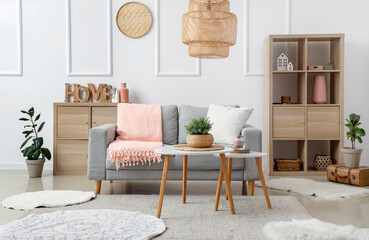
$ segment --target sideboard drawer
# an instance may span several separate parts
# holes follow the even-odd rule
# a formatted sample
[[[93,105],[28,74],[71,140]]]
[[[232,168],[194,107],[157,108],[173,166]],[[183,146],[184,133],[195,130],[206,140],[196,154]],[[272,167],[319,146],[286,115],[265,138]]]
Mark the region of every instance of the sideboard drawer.
[[[273,107],[273,138],[305,138],[305,107]]]
[[[89,138],[89,107],[58,107],[57,112],[57,138]]]
[[[308,107],[308,138],[340,138],[340,107]]]
[[[117,122],[117,108],[115,107],[92,107],[92,127],[95,127],[100,126],[106,124],[112,123],[116,124]]]
[[[87,174],[88,156],[88,140],[57,140],[56,149],[56,157],[57,161],[54,161],[55,167],[54,165],[55,174]]]

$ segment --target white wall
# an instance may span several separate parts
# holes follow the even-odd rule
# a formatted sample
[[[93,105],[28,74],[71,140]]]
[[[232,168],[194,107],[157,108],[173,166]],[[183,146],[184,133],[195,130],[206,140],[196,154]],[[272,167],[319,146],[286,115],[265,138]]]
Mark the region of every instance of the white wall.
[[[139,39],[131,39],[120,33],[115,24],[115,15],[121,5],[127,2],[122,0],[111,0],[111,12],[108,0],[70,0],[70,28],[68,28],[68,17],[67,0],[0,0],[0,104],[0,168],[25,168],[19,148],[22,141],[22,123],[17,120],[21,115],[19,110],[33,106],[43,114],[42,119],[47,122],[43,133],[47,147],[52,148],[52,103],[64,101],[64,83],[109,83],[116,87],[122,82],[127,82],[131,92],[131,99],[138,103],[175,104],[189,104],[205,106],[211,103],[226,104],[238,104],[242,106],[253,106],[255,110],[249,122],[257,127],[263,128],[263,40],[268,34],[291,33],[346,33],[345,56],[345,116],[354,111],[362,116],[363,126],[369,131],[369,63],[368,0],[359,0],[350,2],[343,0],[231,0],[231,10],[238,16],[238,38],[236,46],[232,47],[229,58],[221,60],[202,60],[201,64],[195,59],[188,57],[187,48],[181,42],[181,15],[187,11],[188,0],[153,0],[141,1],[148,6],[153,16],[153,27],[147,35]],[[363,163],[369,165],[369,137],[364,139]]]

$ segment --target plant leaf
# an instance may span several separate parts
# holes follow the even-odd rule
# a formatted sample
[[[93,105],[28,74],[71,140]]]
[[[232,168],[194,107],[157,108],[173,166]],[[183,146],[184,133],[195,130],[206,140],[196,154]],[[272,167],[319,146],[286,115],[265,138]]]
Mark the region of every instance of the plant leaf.
[[[35,145],[35,147],[37,150],[41,148],[43,144],[43,138],[42,137],[38,137],[38,138],[33,139],[33,141]]]
[[[21,150],[23,148],[32,137],[28,137],[22,144],[20,148]]]
[[[363,142],[363,141],[361,137],[356,137],[356,138],[360,144],[361,143]]]
[[[34,159],[38,159],[41,153],[41,151],[42,150],[38,149],[34,152],[33,157]]]
[[[41,114],[41,113],[37,115],[35,119],[36,122],[39,118],[40,118]]]
[[[24,110],[21,110],[22,113],[27,114],[28,114],[28,112]]]
[[[34,155],[33,154],[35,150],[35,146],[33,145],[30,146],[24,149],[23,156],[25,157],[30,155]]]
[[[45,124],[45,122],[42,122],[40,126],[39,127],[37,132],[39,133],[43,128]]]
[[[29,121],[29,119],[25,118],[21,118],[18,120],[23,121]]]
[[[32,117],[34,116],[34,107],[32,107],[28,110],[28,114]]]
[[[51,159],[51,154],[49,150],[50,149],[45,148],[41,148],[41,151],[44,156],[49,160]]]

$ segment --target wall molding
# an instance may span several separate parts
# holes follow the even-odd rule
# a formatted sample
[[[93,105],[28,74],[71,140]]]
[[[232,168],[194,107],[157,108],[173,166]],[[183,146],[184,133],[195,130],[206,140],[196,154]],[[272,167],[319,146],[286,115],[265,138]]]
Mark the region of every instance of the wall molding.
[[[22,13],[22,0],[17,0],[18,10],[18,17],[17,15],[18,21],[18,49],[17,47],[18,53],[18,57],[17,61],[18,63],[18,67],[17,71],[14,72],[10,71],[6,71],[0,72],[0,76],[23,76],[23,29],[22,18],[23,20]]]
[[[72,39],[71,33],[71,0],[66,0],[66,23],[67,29],[66,33],[67,39],[67,77],[96,77],[113,76],[113,56],[112,51],[113,53],[112,30],[112,0],[107,0],[108,8],[108,12],[107,16],[108,26],[107,30],[108,40],[108,55],[107,62],[108,68],[106,72],[74,72],[72,68],[72,60],[71,37]]]
[[[201,75],[201,61],[198,57],[196,60],[196,68],[194,72],[161,72],[160,55],[160,0],[156,0],[155,4],[156,10],[157,25],[156,28],[156,59],[155,76],[158,77],[200,77]]]
[[[245,0],[244,5],[244,76],[248,77],[251,76],[251,77],[256,76],[263,76],[265,72],[251,71],[250,68],[249,62],[250,56],[249,51],[250,47],[249,40],[250,30],[249,32],[250,18],[250,10],[249,6],[251,0]],[[291,31],[291,4],[292,4],[291,0],[285,0],[286,15],[285,16],[285,33],[290,35]]]

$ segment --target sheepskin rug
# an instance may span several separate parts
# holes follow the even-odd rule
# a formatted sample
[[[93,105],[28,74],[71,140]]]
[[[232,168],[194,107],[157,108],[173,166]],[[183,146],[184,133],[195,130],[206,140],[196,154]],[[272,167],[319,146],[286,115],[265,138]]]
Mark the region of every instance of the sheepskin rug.
[[[262,230],[266,239],[271,240],[297,240],[295,239],[304,240],[313,240],[317,239],[322,240],[332,240],[336,239],[355,240],[365,240],[369,239],[369,228],[361,229],[351,225],[341,226],[319,220],[312,218],[314,219],[302,220],[283,221],[277,222],[272,222],[265,225]]]
[[[30,210],[39,207],[49,207],[47,208],[67,206],[87,202],[96,197],[95,193],[91,191],[84,191],[62,190],[44,190],[46,191],[28,192],[11,196],[3,200],[2,203],[3,207],[18,210]]]
[[[320,182],[309,179],[297,178],[280,178],[278,179],[273,179],[266,182],[268,188],[297,193],[299,194],[306,195],[314,196],[320,199],[331,200],[338,200],[344,198],[349,198],[353,197],[362,196],[369,194],[369,189],[361,187],[339,183],[329,182]],[[257,182],[256,185],[261,186],[260,182]]]

